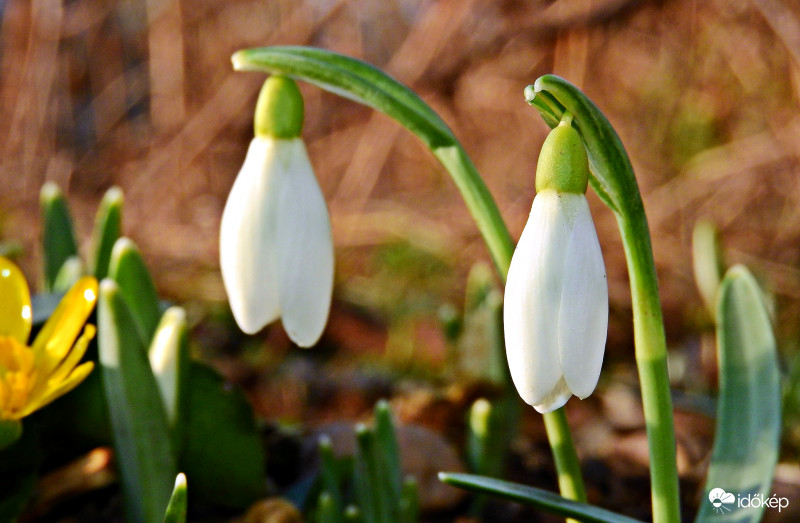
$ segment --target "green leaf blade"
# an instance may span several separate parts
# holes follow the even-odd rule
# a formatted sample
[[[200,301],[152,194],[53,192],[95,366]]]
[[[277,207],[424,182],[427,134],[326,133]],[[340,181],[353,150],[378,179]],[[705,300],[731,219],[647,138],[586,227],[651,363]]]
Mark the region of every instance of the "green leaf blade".
[[[78,250],[71,215],[64,195],[56,184],[50,182],[43,185],[40,194],[40,205],[42,216],[42,235],[44,266],[44,286],[47,291],[52,290],[61,268],[68,259],[78,255]]]
[[[174,488],[165,513],[163,523],[186,523],[188,503],[188,498],[186,477],[183,473],[179,473],[176,478]]]
[[[130,520],[136,522],[155,522],[163,518],[177,472],[175,460],[170,444],[170,436],[164,409],[145,349],[141,341],[131,312],[117,284],[106,278],[100,285],[98,307],[98,350],[113,432],[116,455]]]
[[[696,522],[720,521],[751,522],[760,521],[764,511],[764,505],[744,507],[725,505],[729,510],[721,516],[709,499],[709,492],[718,488],[737,497],[760,495],[763,500],[770,496],[773,473],[778,456],[781,425],[781,410],[780,379],[776,343],[761,289],[749,271],[744,266],[734,266],[727,273],[719,289],[717,316],[717,326],[720,388],[715,439],[701,507]]]
[[[97,213],[93,234],[94,256],[92,264],[92,270],[96,279],[101,280],[107,276],[113,247],[121,233],[122,208],[124,199],[122,191],[117,187],[112,187],[105,193]]]
[[[129,306],[142,341],[147,347],[153,338],[161,318],[159,297],[149,271],[138,248],[133,241],[124,237],[116,241],[112,250],[108,276],[117,283]]]
[[[181,456],[180,467],[192,481],[193,494],[215,505],[237,509],[244,509],[265,493],[265,457],[251,406],[240,390],[230,387],[216,371],[196,361],[191,361],[189,366],[188,403],[185,434]]]
[[[596,523],[641,523],[636,520],[596,506],[570,500],[552,492],[532,487],[493,478],[469,474],[439,472],[439,480],[447,484],[475,492],[487,494],[517,502],[534,506],[544,511],[561,516],[575,518],[585,522]]]
[[[185,420],[188,408],[188,377],[190,370],[188,327],[185,310],[180,307],[172,306],[163,315],[148,350],[149,361],[161,395],[172,436],[176,456],[180,456],[186,428]]]

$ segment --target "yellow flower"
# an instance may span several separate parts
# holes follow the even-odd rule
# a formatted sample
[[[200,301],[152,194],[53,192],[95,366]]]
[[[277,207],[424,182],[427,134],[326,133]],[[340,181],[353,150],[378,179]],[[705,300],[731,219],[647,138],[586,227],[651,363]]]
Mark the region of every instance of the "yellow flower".
[[[95,333],[95,326],[87,325],[78,339],[80,332],[94,307],[97,297],[97,281],[91,277],[83,277],[70,289],[34,340],[31,346],[27,345],[32,323],[32,316],[29,289],[20,269],[6,258],[0,257],[0,422],[8,426],[48,404],[76,387],[91,371],[95,364],[88,362],[78,365]]]

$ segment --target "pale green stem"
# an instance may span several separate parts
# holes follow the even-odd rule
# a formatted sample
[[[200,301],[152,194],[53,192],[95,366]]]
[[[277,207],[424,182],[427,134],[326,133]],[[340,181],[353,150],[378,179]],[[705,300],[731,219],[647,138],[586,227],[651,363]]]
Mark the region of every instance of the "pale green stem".
[[[580,466],[571,435],[564,409],[560,408],[544,415],[545,426],[548,438],[554,458],[555,465],[558,476],[559,489],[563,497],[573,500],[583,502],[587,501],[584,485],[580,471]],[[577,520],[567,519],[568,523],[577,522]]]
[[[618,214],[618,223],[621,231],[630,277],[633,313],[635,352],[642,394],[643,406],[649,443],[651,466],[651,482],[653,517],[655,523],[670,523],[680,521],[678,477],[676,467],[676,453],[671,395],[668,375],[666,346],[661,308],[649,234],[641,234],[641,227],[648,228],[642,211],[642,219],[628,219]]]

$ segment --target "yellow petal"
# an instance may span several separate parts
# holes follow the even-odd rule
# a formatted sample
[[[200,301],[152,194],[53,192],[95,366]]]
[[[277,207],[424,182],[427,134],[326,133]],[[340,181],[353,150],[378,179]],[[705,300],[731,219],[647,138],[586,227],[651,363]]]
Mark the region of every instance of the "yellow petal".
[[[97,298],[97,280],[92,277],[83,277],[69,290],[37,336],[33,344],[33,349],[37,359],[37,367],[44,376],[49,376],[53,369],[57,366],[70,350],[81,329],[94,308]]]
[[[96,331],[95,327],[89,323],[85,328],[83,333],[67,356],[48,374],[41,373],[41,370],[37,369],[40,377],[32,388],[29,402],[33,403],[38,402],[40,398],[49,393],[48,388],[64,380],[73,370],[78,364],[85,353],[90,342],[94,336]]]
[[[19,418],[26,416],[39,409],[72,390],[84,380],[92,370],[94,366],[94,362],[87,362],[74,369],[72,373],[64,380],[58,383],[50,382],[45,394],[39,398],[28,403],[24,409],[18,416]]]
[[[0,256],[0,306],[0,335],[10,336],[25,344],[30,333],[32,322],[32,317],[29,288],[23,274],[17,266],[6,258]]]

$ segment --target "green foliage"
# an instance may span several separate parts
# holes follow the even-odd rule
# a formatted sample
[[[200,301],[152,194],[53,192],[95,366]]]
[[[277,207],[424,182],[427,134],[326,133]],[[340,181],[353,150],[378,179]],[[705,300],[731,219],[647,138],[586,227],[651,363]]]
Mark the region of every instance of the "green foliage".
[[[158,385],[171,433],[176,456],[180,457],[186,427],[185,420],[188,397],[187,391],[189,371],[188,329],[185,310],[175,306],[167,310],[163,315],[148,350],[148,355],[152,371]]]
[[[321,438],[319,446],[321,461],[321,493],[318,497],[314,511],[314,521],[321,523],[361,522],[368,523],[414,523],[418,520],[419,505],[416,481],[412,478],[403,479],[398,445],[392,416],[387,402],[379,401],[375,408],[375,426],[371,427],[361,424],[356,427],[356,453],[352,469],[344,471],[333,455],[330,442],[326,437]],[[342,491],[343,476],[352,477],[355,505],[349,505],[343,510],[344,499]]]
[[[781,424],[781,391],[776,344],[762,292],[754,278],[744,266],[733,266],[725,276],[719,290],[717,314],[717,338],[720,390],[715,437],[709,470],[697,522],[716,520],[713,505],[707,501],[710,490],[718,488],[735,495],[759,495],[764,499],[769,498],[774,468],[778,458]],[[726,521],[747,522],[761,521],[765,505],[751,504],[750,507],[735,508],[726,515]]]
[[[479,493],[483,493],[517,502],[534,506],[544,511],[561,516],[573,518],[586,522],[629,523],[636,523],[637,520],[603,509],[584,503],[573,501],[548,491],[497,479],[468,474],[450,473],[439,473],[439,479],[445,483]]]
[[[148,345],[153,338],[161,317],[159,299],[152,279],[139,250],[131,239],[122,237],[115,242],[110,258],[109,277],[118,283],[121,292],[129,306],[140,337],[144,344]]]
[[[176,479],[174,488],[167,507],[163,521],[165,523],[186,523],[187,507],[188,500],[186,478],[183,473],[179,473]]]
[[[478,262],[472,267],[468,276],[466,288],[463,318],[458,323],[459,329],[452,337],[454,350],[450,358],[451,366],[456,379],[471,382],[486,382],[501,389],[508,389],[516,395],[510,376],[506,359],[502,312],[503,300],[502,290],[498,285],[495,276],[487,264]]]
[[[693,231],[692,244],[692,255],[695,281],[701,297],[712,319],[715,319],[717,307],[717,293],[725,271],[725,265],[719,240],[719,234],[713,223],[701,219],[696,224]]]
[[[44,264],[44,290],[48,292],[65,292],[77,279],[85,274],[86,265],[80,258],[72,220],[67,202],[58,186],[48,181],[42,188],[40,194],[40,204],[42,216],[42,241]],[[93,255],[90,265],[91,271],[98,280],[105,278],[108,273],[111,250],[121,231],[121,219],[123,196],[119,188],[113,187],[106,192],[97,213],[92,239]]]
[[[125,301],[119,286],[111,280],[105,278],[100,285],[98,307],[98,348],[114,438],[114,445],[124,493],[129,520],[133,522],[153,522],[161,520],[167,506],[173,480],[177,473],[177,467],[170,441],[170,435],[165,412],[143,343],[139,335],[133,314]]]
[[[187,423],[181,466],[192,483],[192,490],[199,497],[217,505],[240,509],[247,506],[264,493],[265,483],[264,456],[251,407],[240,391],[229,387],[215,371],[197,362],[191,362],[189,375]]]
[[[105,193],[97,213],[93,235],[94,249],[94,255],[91,267],[94,275],[100,281],[107,276],[113,246],[121,234],[122,207],[123,203],[123,192],[117,187],[112,187]]]
[[[61,268],[68,259],[78,255],[78,250],[72,220],[67,203],[60,189],[53,183],[46,183],[42,188],[40,194],[40,204],[42,216],[42,234],[44,269],[44,288],[48,291],[52,290]]]

